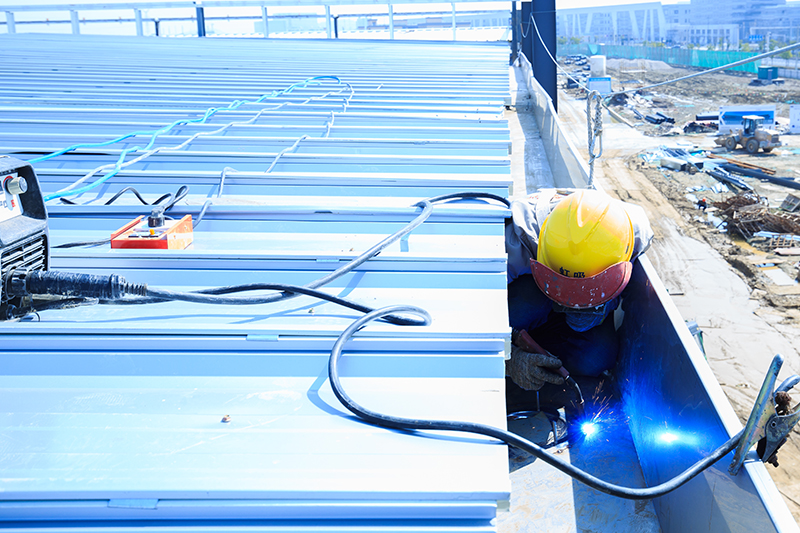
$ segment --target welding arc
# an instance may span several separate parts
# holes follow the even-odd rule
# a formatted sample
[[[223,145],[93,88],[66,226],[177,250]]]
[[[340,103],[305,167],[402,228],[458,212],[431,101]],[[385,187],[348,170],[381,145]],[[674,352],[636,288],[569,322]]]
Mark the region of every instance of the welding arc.
[[[338,368],[344,346],[353,334],[371,321],[396,313],[411,313],[421,317],[425,325],[430,324],[430,316],[425,310],[416,307],[399,305],[386,307],[374,311],[354,321],[339,337],[334,345],[329,359],[328,372],[333,392],[342,404],[351,412],[372,425],[402,430],[429,430],[473,433],[492,437],[531,454],[575,479],[601,492],[625,499],[644,500],[662,496],[678,488],[696,476],[733,450],[740,441],[743,431],[740,432],[710,454],[677,476],[666,482],[652,487],[638,488],[619,486],[600,479],[576,467],[553,456],[536,444],[505,430],[482,424],[466,422],[415,419],[396,417],[375,412],[362,407],[348,396],[341,385]]]

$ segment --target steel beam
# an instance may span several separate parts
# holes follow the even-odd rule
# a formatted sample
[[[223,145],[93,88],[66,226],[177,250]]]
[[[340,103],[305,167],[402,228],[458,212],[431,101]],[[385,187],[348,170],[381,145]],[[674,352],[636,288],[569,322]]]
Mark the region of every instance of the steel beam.
[[[554,61],[557,43],[556,34],[556,0],[536,0],[533,5],[532,16],[535,22],[535,27],[531,30],[537,34],[533,36],[533,55],[532,59],[534,74],[538,82],[550,97],[556,110],[558,109],[556,65]]]
[[[206,37],[205,19],[204,8],[200,3],[201,2],[196,2],[195,5],[196,13],[197,29],[197,33],[198,37]]]

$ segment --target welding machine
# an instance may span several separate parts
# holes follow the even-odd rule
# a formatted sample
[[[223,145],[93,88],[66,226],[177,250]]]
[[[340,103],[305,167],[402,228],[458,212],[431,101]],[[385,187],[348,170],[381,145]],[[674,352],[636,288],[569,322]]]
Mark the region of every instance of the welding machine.
[[[10,156],[0,155],[0,180],[2,184],[0,191],[0,269],[2,284],[0,288],[0,320],[12,315],[14,310],[22,305],[22,296],[10,296],[7,284],[12,274],[16,272],[47,270],[49,261],[47,213],[37,178],[33,169],[28,163]]]

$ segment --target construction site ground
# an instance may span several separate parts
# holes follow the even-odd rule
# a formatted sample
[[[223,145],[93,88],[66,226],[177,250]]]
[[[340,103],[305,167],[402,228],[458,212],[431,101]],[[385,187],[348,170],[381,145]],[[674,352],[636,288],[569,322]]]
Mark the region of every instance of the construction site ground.
[[[732,71],[723,71],[664,85],[643,91],[630,93],[623,98],[615,99],[612,108],[644,134],[655,136],[675,135],[682,132],[682,126],[699,115],[717,114],[720,106],[775,104],[777,108],[777,115],[788,120],[790,104],[800,104],[800,80],[786,79],[780,84],[757,86],[749,85],[755,76],[749,73]],[[661,61],[608,59],[606,73],[612,80],[612,91],[630,90],[663,82],[699,72],[701,70],[673,67]],[[645,116],[659,111],[675,119],[675,124],[651,124],[637,117],[632,109],[619,104],[624,103],[634,107]],[[564,90],[565,95],[580,98],[580,89]],[[561,76],[562,81],[566,82],[566,76]],[[575,69],[575,73],[586,72]],[[571,67],[565,66],[568,72]]]
[[[800,291],[797,284],[776,284],[761,265],[770,263],[778,265],[788,277],[795,277],[798,257],[780,257],[769,251],[763,242],[749,244],[742,239],[719,230],[713,206],[705,214],[696,207],[689,188],[710,187],[717,182],[707,174],[669,171],[647,162],[645,155],[664,146],[715,148],[713,140],[708,134],[684,135],[626,117],[626,108],[611,107],[626,123],[604,112],[603,155],[594,165],[598,185],[610,194],[645,208],[656,236],[647,254],[685,320],[695,320],[702,331],[707,360],[742,423],[746,421],[773,356],[780,352],[785,358],[780,380],[800,371],[800,346],[796,346],[800,324]],[[800,81],[788,80],[785,85],[755,88],[748,85],[753,76],[715,74],[657,88],[639,96],[675,118],[677,127],[701,113],[716,113],[721,105],[778,103],[778,116],[788,117],[788,103],[800,102]],[[800,432],[796,429],[779,454],[780,468],[767,467],[796,520],[800,521]],[[571,140],[588,162],[585,92],[559,90],[558,114]],[[800,136],[781,135],[785,145],[769,154],[749,155],[742,150],[723,155],[777,170],[775,176],[795,177],[800,169]],[[515,143],[525,146],[525,151],[537,149],[537,137],[525,133],[526,125],[535,119],[519,98],[515,109],[508,113]],[[526,169],[524,152],[512,154],[512,170],[515,176],[515,198],[530,192],[536,182],[535,169]],[[778,207],[789,192],[800,196],[799,191],[746,178],[759,194],[769,198],[770,205]],[[689,69],[648,70],[642,78],[651,83],[686,75]],[[707,189],[693,193],[707,198],[710,203],[729,199],[735,192],[716,193]],[[609,68],[617,90],[618,72]]]

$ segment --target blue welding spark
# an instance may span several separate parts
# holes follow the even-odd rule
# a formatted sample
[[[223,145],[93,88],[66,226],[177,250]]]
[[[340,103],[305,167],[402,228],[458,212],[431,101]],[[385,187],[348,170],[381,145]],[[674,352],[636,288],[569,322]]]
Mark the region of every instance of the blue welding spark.
[[[659,436],[660,440],[668,444],[670,444],[678,440],[678,436],[672,433],[668,432],[664,432]]]
[[[578,441],[591,442],[597,444],[604,439],[608,439],[614,432],[617,426],[627,422],[616,401],[609,395],[601,396],[597,390],[593,395],[592,402],[587,405],[586,414],[582,417],[574,421],[574,426],[579,430],[574,434]]]

